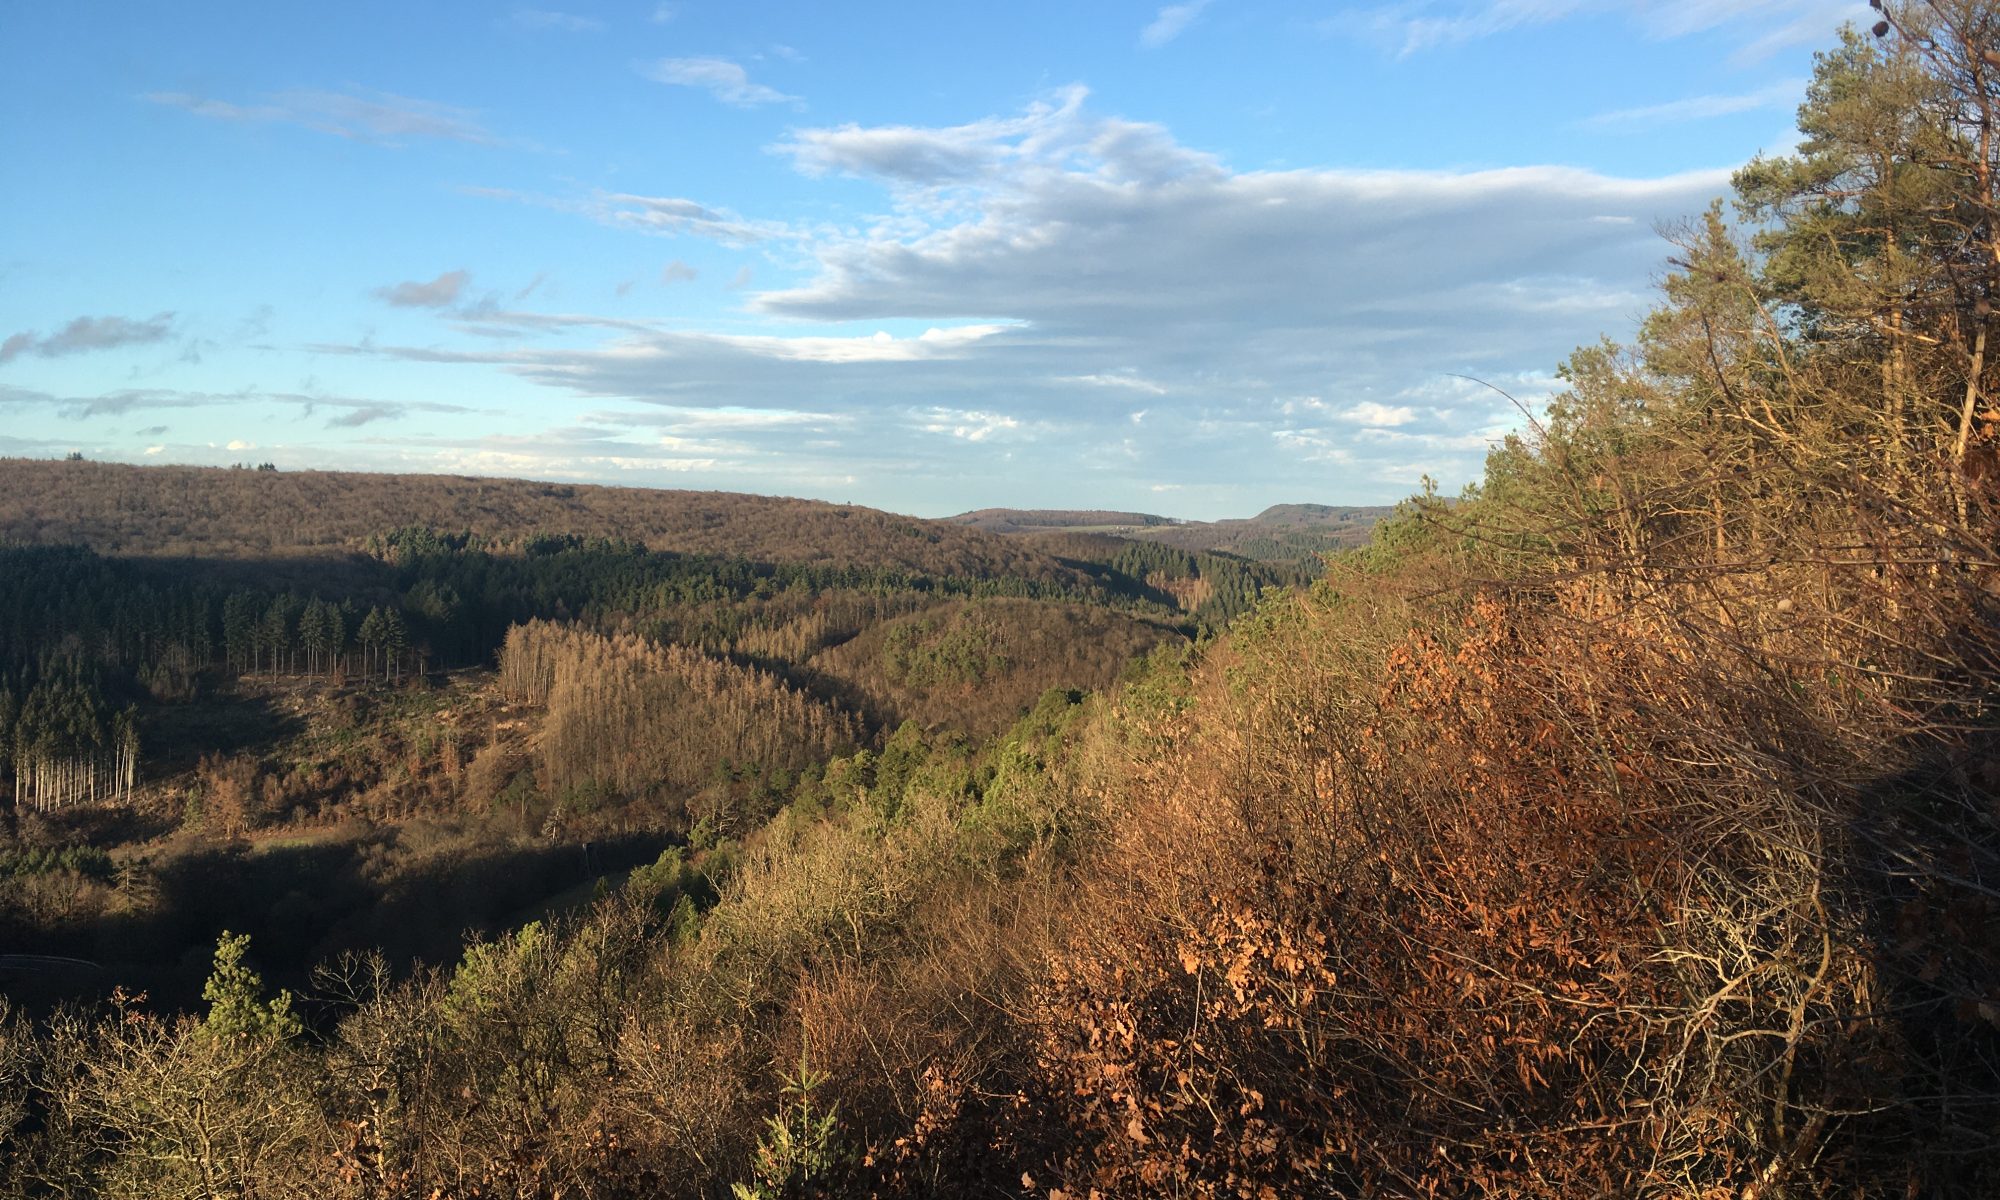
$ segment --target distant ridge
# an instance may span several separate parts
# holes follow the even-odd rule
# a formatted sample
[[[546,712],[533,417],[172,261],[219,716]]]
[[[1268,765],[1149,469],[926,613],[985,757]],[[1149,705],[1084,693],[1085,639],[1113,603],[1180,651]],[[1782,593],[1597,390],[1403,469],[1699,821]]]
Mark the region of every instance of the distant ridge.
[[[461,476],[317,471],[273,471],[0,458],[0,542],[84,544],[102,554],[247,560],[340,558],[362,552],[367,539],[410,524],[512,541],[543,533],[628,539],[658,551],[740,557],[775,563],[836,563],[903,570],[930,575],[1077,583],[1081,575],[1028,543],[957,524],[820,501],[725,492],[620,487]]]
[[[990,508],[959,514],[945,520],[1004,535],[1095,534],[1159,543],[1190,551],[1220,551],[1265,561],[1291,561],[1365,544],[1375,523],[1394,511],[1393,506],[1343,506],[1313,503],[1289,503],[1270,506],[1253,517],[1208,522],[1183,520],[1155,514],[1104,510],[1026,509]]]
[[[1084,510],[988,508],[943,518],[950,522],[967,525],[992,532],[1045,532],[1053,530],[1090,531],[1111,527],[1151,527],[1181,524],[1179,520],[1154,514],[1108,510]]]

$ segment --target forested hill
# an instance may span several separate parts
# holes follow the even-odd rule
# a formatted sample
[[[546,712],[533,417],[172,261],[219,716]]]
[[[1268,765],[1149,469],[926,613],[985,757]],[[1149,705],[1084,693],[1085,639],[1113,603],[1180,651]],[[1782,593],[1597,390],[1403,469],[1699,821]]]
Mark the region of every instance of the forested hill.
[[[1100,532],[1130,528],[1165,527],[1183,523],[1173,518],[1156,514],[1112,510],[1036,509],[989,508],[971,511],[947,518],[951,522],[998,533],[1028,533],[1058,530]]]
[[[1192,522],[1155,514],[1100,510],[987,508],[959,514],[946,520],[961,525],[1005,535],[1095,534],[1156,543],[1195,553],[1218,551],[1267,562],[1309,562],[1326,553],[1352,548],[1366,543],[1375,524],[1395,511],[1390,506],[1339,506],[1311,503],[1276,504],[1250,518]]]
[[[771,563],[831,563],[964,578],[1011,578],[1068,584],[1075,574],[1035,548],[962,526],[817,501],[732,493],[559,484],[514,479],[312,471],[294,472],[0,458],[0,543],[81,544],[105,554],[269,559],[362,550],[371,536],[413,524],[517,542],[541,533],[634,540],[655,551],[748,558]]]

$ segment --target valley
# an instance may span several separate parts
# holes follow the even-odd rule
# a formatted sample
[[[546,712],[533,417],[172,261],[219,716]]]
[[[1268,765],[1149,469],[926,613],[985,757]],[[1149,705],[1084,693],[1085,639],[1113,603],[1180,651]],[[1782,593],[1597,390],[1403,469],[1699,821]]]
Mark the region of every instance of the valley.
[[[1040,541],[803,500],[492,481],[12,461],[0,468],[0,779],[21,797],[5,818],[0,925],[12,950],[92,964],[16,973],[8,992],[33,1007],[121,986],[174,1008],[197,1001],[219,931],[247,933],[272,981],[303,990],[317,965],[374,950],[400,966],[454,962],[464,935],[503,936],[549,902],[702,839],[704,850],[747,837],[841,761],[866,761],[897,738],[986,740],[1004,731],[1050,690],[1102,691],[1147,653],[1216,630],[1266,588],[1301,585],[1313,570],[1095,536]],[[36,790],[36,772],[95,762],[122,738],[137,762],[129,792],[73,766],[76,790]]]

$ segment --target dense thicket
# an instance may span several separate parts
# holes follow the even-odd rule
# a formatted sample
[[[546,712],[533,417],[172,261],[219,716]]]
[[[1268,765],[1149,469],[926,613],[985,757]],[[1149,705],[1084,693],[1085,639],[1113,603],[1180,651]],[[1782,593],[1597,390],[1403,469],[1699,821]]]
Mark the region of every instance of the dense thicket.
[[[813,657],[808,664],[817,678],[836,682],[838,693],[867,697],[881,724],[891,729],[911,720],[928,729],[950,728],[979,738],[1001,733],[1049,689],[1099,690],[1114,686],[1127,664],[1163,642],[1183,642],[1183,632],[1174,625],[1100,607],[999,598],[948,602],[879,623]]]
[[[458,968],[399,984],[363,961],[329,975],[327,1032],[301,1032],[223,940],[207,1019],[164,1020],[133,1009],[4,1027],[0,1066],[17,1078],[7,1185],[28,1193],[612,1196],[717,1195],[1991,1197],[2000,1186],[2000,582],[1996,383],[1985,341],[2000,273],[1999,10],[1979,0],[1889,3],[1880,42],[1853,36],[1819,62],[1796,154],[1751,165],[1737,183],[1755,238],[1741,245],[1718,212],[1684,230],[1660,307],[1629,346],[1580,350],[1547,417],[1493,452],[1483,484],[1452,505],[1424,496],[1307,594],[1277,594],[1216,643],[1162,646],[1108,699],[1052,692],[1003,736],[982,747],[915,727],[800,777],[785,810],[753,838],[671,851],[579,922],[478,944]],[[973,660],[946,639],[935,669]]]
[[[0,675],[0,769],[14,776],[13,801],[17,808],[29,805],[42,812],[78,802],[119,799],[128,795],[137,780],[138,736],[135,709],[114,710],[103,701],[103,691],[69,664],[58,662],[53,669],[39,671],[17,701],[13,690]]]

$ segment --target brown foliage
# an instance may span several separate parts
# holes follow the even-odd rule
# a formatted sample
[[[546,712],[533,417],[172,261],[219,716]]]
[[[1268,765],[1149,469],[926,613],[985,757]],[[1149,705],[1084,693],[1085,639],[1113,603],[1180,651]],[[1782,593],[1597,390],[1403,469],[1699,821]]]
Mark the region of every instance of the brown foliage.
[[[1253,1196],[1333,1189],[1357,1194],[1562,1195],[1775,1188],[1813,1162],[1817,1179],[1873,1177],[1887,1144],[1864,1134],[1888,1073],[1922,1072],[1894,1024],[1867,1017],[1887,1003],[1861,914],[1824,874],[1832,831],[1799,801],[1804,779],[1772,780],[1766,755],[1717,761],[1719,728],[1753,731],[1767,696],[1712,694],[1679,647],[1637,622],[1575,622],[1570,606],[1482,598],[1450,633],[1420,627],[1364,651],[1350,614],[1300,613],[1349,635],[1345,648],[1314,635],[1315,662],[1288,664],[1248,644],[1240,678],[1255,681],[1247,709],[1220,690],[1178,736],[1184,750],[1142,774],[1101,877],[1086,884],[1070,942],[1034,996],[1037,1086],[1074,1140],[1056,1172],[1076,1194]],[[1260,649],[1296,655],[1300,628]]]

